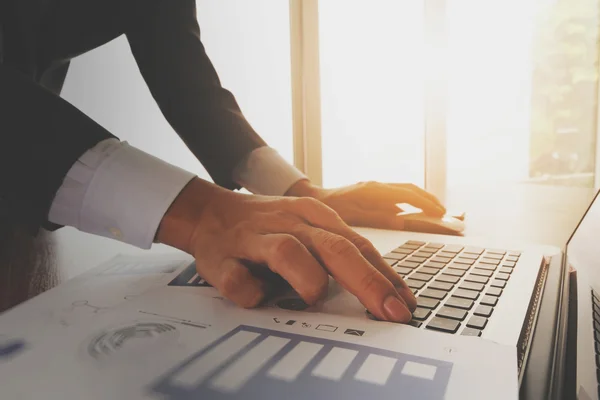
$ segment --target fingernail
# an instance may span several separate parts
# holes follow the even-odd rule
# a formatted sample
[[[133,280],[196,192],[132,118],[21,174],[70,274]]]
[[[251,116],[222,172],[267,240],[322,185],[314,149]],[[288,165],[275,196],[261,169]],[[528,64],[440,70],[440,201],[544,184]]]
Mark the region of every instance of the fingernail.
[[[408,322],[410,319],[410,313],[407,307],[397,297],[393,296],[388,296],[384,301],[383,306],[388,318],[391,320],[398,322]]]

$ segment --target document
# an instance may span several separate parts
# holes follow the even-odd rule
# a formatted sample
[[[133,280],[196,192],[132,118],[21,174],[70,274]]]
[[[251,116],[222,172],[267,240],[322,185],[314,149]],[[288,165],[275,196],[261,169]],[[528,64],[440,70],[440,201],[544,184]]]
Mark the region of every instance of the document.
[[[197,275],[191,259],[171,255],[163,257],[118,257],[5,313],[0,316],[0,399],[158,399],[177,400],[200,399],[312,400],[319,399],[518,399],[518,386],[516,349],[474,337],[458,336],[368,319],[359,302],[331,281],[329,299],[309,309],[297,298],[283,296],[258,309],[244,310],[231,303]]]

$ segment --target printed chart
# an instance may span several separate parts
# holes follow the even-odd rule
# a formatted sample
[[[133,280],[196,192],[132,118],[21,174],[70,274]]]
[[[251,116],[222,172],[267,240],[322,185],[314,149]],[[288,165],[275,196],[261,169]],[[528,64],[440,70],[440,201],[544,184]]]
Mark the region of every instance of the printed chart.
[[[338,399],[353,400],[375,398],[383,400],[405,398],[440,400],[444,398],[453,363],[354,344],[248,326],[239,326],[174,368],[153,385],[152,390],[171,400],[212,399],[274,400],[327,399]]]

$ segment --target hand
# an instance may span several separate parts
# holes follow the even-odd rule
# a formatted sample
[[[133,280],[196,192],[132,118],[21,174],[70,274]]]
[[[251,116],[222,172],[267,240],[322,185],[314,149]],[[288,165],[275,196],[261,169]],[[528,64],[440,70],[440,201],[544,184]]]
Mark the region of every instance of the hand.
[[[226,297],[243,307],[255,307],[264,300],[269,290],[268,281],[261,277],[264,267],[283,277],[296,291],[308,305],[326,296],[330,275],[357,298],[378,319],[399,322],[408,322],[416,305],[415,297],[402,279],[382,258],[370,242],[348,227],[334,211],[315,199],[247,195],[226,190],[199,179],[194,179],[184,189],[173,203],[160,224],[157,239],[192,254],[196,259],[198,273]]]
[[[407,203],[422,210],[426,213],[435,216],[443,216],[447,210],[435,196],[412,184],[387,184],[375,182],[361,183],[337,189],[325,189],[317,187],[306,180],[298,181],[285,195],[300,197],[304,196],[318,199],[335,211],[348,225],[355,226],[402,230],[406,228],[402,215],[398,215],[402,210],[396,205],[400,203]]]

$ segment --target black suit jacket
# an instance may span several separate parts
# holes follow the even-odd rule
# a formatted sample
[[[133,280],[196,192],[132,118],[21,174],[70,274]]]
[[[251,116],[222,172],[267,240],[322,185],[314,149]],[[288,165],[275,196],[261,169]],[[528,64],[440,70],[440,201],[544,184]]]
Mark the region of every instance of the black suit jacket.
[[[0,223],[11,221],[26,225],[34,232],[42,225],[55,228],[46,221],[50,205],[67,172],[79,156],[103,139],[110,138],[112,134],[59,97],[70,59],[124,34],[128,40],[139,69],[166,119],[208,171],[217,184],[232,189],[239,188],[232,180],[232,170],[251,151],[265,144],[245,119],[233,95],[222,86],[201,42],[194,0],[0,0],[0,216]]]

